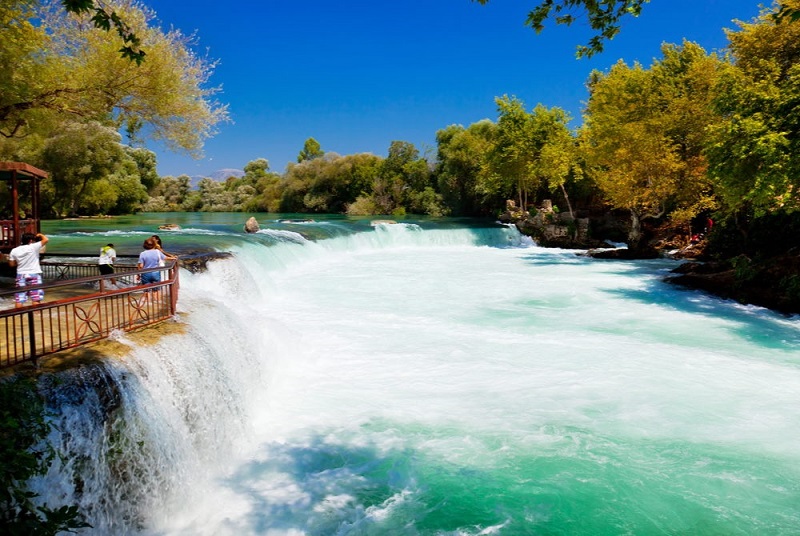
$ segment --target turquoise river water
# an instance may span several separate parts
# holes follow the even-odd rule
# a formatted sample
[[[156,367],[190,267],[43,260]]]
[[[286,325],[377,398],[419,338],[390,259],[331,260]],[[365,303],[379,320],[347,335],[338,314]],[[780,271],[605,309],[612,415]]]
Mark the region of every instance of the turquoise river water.
[[[135,344],[123,333],[115,337],[132,348],[128,356],[71,371],[72,380],[51,386],[58,429],[49,437],[62,453],[48,474],[34,483],[48,504],[78,504],[94,528],[82,534],[211,535],[800,535],[800,320],[669,286],[661,280],[678,262],[669,260],[630,262],[593,260],[568,250],[540,248],[505,225],[455,220],[402,220],[397,224],[371,225],[368,219],[255,215],[263,230],[246,235],[243,214],[145,214],[115,219],[45,222],[50,253],[96,252],[112,241],[120,254],[137,254],[145,237],[159,232],[167,250],[182,253],[208,248],[234,253],[232,258],[212,261],[204,274],[182,271],[178,321],[186,328],[151,345]],[[157,231],[164,222],[178,223],[180,231]]]

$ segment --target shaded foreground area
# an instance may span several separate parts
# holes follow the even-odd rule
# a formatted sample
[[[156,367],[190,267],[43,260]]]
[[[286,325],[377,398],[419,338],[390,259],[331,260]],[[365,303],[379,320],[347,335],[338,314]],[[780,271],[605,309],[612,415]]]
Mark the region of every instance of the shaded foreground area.
[[[730,261],[702,263],[689,261],[673,271],[676,275],[667,279],[668,282],[699,290],[705,291],[726,299],[733,299],[740,303],[762,306],[784,314],[800,314],[800,255],[786,255],[759,262],[753,262],[746,258],[740,257]]]

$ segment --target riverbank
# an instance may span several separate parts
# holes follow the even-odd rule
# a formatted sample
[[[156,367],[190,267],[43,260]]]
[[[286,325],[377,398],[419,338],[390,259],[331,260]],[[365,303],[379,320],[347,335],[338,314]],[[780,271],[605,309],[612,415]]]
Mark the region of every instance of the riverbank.
[[[546,204],[534,214],[518,210],[512,203],[499,220],[515,225],[520,232],[533,238],[539,246],[586,250],[586,255],[600,259],[639,260],[663,257],[682,259],[687,261],[673,271],[673,275],[666,278],[667,283],[705,292],[743,304],[759,306],[787,315],[800,314],[800,255],[790,253],[760,257],[757,261],[743,254],[723,260],[713,260],[707,238],[692,242],[669,226],[651,229],[647,243],[640,249],[615,248],[612,243],[618,240],[625,221],[605,213],[601,218],[576,218],[568,214],[554,212],[550,203]]]
[[[757,262],[742,256],[727,261],[717,262],[688,262],[673,270],[676,275],[666,278],[667,282],[693,289],[701,290],[726,299],[731,299],[740,303],[761,306],[788,315],[800,314],[800,255],[785,255]]]

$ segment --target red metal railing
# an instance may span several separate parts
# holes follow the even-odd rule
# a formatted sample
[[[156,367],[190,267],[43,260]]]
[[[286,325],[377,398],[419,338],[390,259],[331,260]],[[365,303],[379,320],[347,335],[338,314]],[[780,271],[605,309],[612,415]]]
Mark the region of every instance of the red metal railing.
[[[169,319],[176,313],[179,285],[179,271],[177,261],[167,261],[166,266],[159,269],[163,273],[161,282],[144,285],[137,284],[138,275],[154,270],[139,270],[135,267],[116,265],[117,274],[74,278],[70,275],[81,274],[88,265],[96,273],[98,265],[86,263],[42,263],[46,281],[57,278],[61,281],[26,287],[25,290],[44,289],[46,298],[55,294],[59,299],[16,308],[12,301],[17,288],[0,292],[9,308],[0,311],[0,369],[28,361],[34,361],[43,356],[106,338],[115,330],[129,331]],[[110,279],[115,279],[123,288],[111,284]]]

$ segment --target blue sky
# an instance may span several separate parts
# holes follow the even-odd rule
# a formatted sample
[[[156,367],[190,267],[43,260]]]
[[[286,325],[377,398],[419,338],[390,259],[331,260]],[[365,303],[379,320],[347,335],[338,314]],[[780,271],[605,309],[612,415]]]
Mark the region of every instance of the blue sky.
[[[173,26],[197,37],[196,51],[219,61],[210,85],[223,87],[217,98],[228,105],[233,122],[221,125],[217,135],[205,143],[205,157],[199,161],[148,142],[157,155],[160,175],[209,175],[218,169],[241,168],[254,159],[267,158],[273,171],[283,172],[289,162],[294,162],[306,139],[313,136],[327,153],[352,154],[366,152],[384,156],[392,140],[411,142],[423,153],[435,154],[435,132],[451,124],[468,125],[485,118],[497,120],[494,98],[506,94],[521,99],[529,110],[539,103],[568,110],[576,127],[588,95],[584,84],[593,69],[605,71],[619,59],[649,65],[660,56],[661,43],[680,43],[684,38],[698,43],[708,51],[721,50],[726,44],[723,28],[735,28],[734,19],[749,21],[759,14],[758,0],[650,0],[640,17],[624,19],[621,33],[591,60],[575,58],[576,45],[586,43],[592,34],[581,20],[567,28],[550,22],[540,35],[524,25],[525,16],[537,0],[491,0],[486,6],[467,0],[347,1],[343,2],[250,0],[223,3],[218,0],[143,0],[165,29]]]

